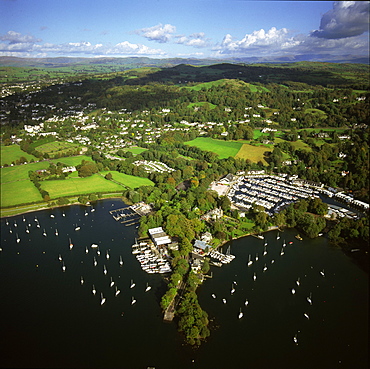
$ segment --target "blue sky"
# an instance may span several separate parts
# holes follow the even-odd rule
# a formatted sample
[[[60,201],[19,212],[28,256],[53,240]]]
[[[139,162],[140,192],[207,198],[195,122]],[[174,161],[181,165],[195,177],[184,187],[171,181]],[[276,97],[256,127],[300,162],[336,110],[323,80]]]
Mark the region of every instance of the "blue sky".
[[[297,55],[310,58],[314,55],[329,55],[334,57],[341,55],[352,55],[365,56],[369,55],[369,2],[341,1],[259,1],[235,0],[84,0],[0,0],[0,56],[41,57],[71,56],[88,57],[111,56],[121,57],[134,56],[145,56],[158,58],[175,57],[223,58],[238,57],[275,57]]]

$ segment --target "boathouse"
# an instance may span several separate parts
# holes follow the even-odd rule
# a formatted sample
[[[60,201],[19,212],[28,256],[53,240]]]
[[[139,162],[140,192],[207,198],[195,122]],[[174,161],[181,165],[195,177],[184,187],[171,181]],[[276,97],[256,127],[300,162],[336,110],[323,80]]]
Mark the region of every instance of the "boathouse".
[[[162,227],[158,227],[156,228],[152,228],[148,230],[148,232],[154,244],[158,247],[162,245],[170,244],[172,242],[170,237],[165,233]]]

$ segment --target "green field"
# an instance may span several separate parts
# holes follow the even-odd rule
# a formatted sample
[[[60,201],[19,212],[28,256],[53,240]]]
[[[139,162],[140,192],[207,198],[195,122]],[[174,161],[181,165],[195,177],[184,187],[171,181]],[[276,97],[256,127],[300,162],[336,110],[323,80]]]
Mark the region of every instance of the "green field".
[[[34,156],[29,154],[21,150],[19,145],[15,145],[5,146],[1,145],[1,154],[0,158],[1,160],[1,164],[0,164],[2,167],[5,163],[6,164],[10,165],[13,161],[19,160],[22,156],[26,158],[28,162],[32,159],[35,160],[39,160]]]
[[[54,156],[57,154],[65,154],[69,151],[72,150],[76,150],[80,145],[67,142],[56,141],[52,142],[46,143],[37,147],[37,151],[42,153],[43,154],[47,153],[50,157]]]
[[[298,141],[288,141],[294,148],[296,150],[300,149],[310,151],[312,151],[312,148],[307,144],[301,140],[296,140]],[[280,138],[275,138],[275,143],[277,144],[283,142],[287,142],[287,141]]]
[[[205,88],[208,89],[214,86],[217,86],[229,81],[226,79],[220,79],[218,80],[217,80],[209,82],[200,83],[194,86],[190,86],[184,87],[187,89],[198,91]]]
[[[207,108],[212,109],[216,108],[216,105],[213,104],[208,102],[194,102],[196,103],[191,103],[187,106],[188,108],[201,107],[209,107]]]
[[[142,186],[153,186],[154,184],[152,181],[147,178],[140,177],[129,175],[115,171],[104,171],[99,173],[104,176],[108,173],[111,173],[114,180],[123,184],[124,185],[133,189]]]
[[[143,152],[148,150],[149,149],[138,147],[131,147],[127,149],[124,149],[124,151],[128,151],[133,153],[134,156],[142,153]]]
[[[15,182],[11,182],[1,183],[1,207],[15,206],[21,204],[42,201],[41,195],[37,189],[31,181],[27,179]]]
[[[184,143],[190,146],[196,146],[202,150],[214,152],[214,153],[218,154],[220,159],[231,157],[235,157],[239,151],[242,146],[242,143],[236,142],[219,140],[206,137],[199,137],[191,141],[186,142]]]
[[[26,164],[22,165],[18,165],[11,167],[0,168],[1,178],[1,183],[8,182],[18,181],[20,180],[29,179],[28,172],[30,170],[34,171],[48,168],[50,164],[46,161],[42,161],[42,162]]]
[[[52,162],[56,164],[59,162],[60,162],[68,166],[76,166],[80,164],[81,164],[82,160],[88,161],[92,161],[91,157],[84,155],[78,155],[80,156],[64,157],[60,158],[51,160]]]
[[[268,164],[264,158],[264,153],[268,151],[272,151],[272,149],[268,147],[262,145],[258,146],[251,145],[244,143],[246,144],[243,144],[236,156],[236,158],[239,158],[248,159],[255,163],[258,163],[258,161],[262,161],[266,166]]]

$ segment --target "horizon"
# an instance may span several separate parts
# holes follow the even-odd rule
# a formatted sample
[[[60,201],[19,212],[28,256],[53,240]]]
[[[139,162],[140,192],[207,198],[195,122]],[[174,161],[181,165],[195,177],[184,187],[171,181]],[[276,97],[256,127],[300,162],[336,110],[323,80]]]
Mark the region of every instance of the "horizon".
[[[148,3],[141,0],[133,3],[114,0],[89,2],[85,0],[51,2],[46,0],[0,0],[0,12],[3,18],[0,27],[0,56],[28,58],[113,58],[146,57],[153,59],[187,58],[224,60],[256,58],[260,61],[336,61],[346,58],[369,58],[369,1],[317,1],[230,1],[188,0],[177,4],[164,0]]]

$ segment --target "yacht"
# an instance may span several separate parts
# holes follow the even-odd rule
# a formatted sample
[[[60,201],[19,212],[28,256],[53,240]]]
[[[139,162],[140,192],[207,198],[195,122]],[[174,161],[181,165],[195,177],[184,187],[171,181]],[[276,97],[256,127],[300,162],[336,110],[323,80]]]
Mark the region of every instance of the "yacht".
[[[104,264],[104,269],[103,269],[105,276],[107,274],[107,270],[105,265]]]
[[[312,294],[311,292],[308,298],[307,296],[307,300],[311,306],[312,304]]]
[[[244,305],[245,303],[245,306],[248,306],[249,302],[246,298]]]
[[[297,286],[300,286],[300,278],[298,278],[296,282]]]
[[[148,292],[151,288],[152,287],[148,285],[148,282],[146,286],[145,292]]]
[[[96,293],[96,290],[94,284],[92,288],[92,292],[95,296]]]
[[[210,295],[213,297],[211,298],[214,298],[215,300],[216,296],[215,294]]]
[[[103,293],[101,293],[101,304],[102,306],[105,302],[106,300],[107,299],[103,297]]]
[[[69,239],[69,245],[71,251],[73,247],[73,244],[70,238]]]
[[[120,266],[124,265],[123,264],[123,261],[121,256],[120,255],[119,262]]]
[[[113,287],[114,286],[114,282],[111,276],[111,280],[110,287]]]
[[[136,287],[135,286],[135,284],[131,278],[131,283],[130,288]]]
[[[252,265],[253,263],[253,261],[251,259],[251,255],[249,254],[248,266]]]
[[[116,289],[115,296],[119,296],[117,295],[120,293],[120,289],[119,291],[117,286],[115,286]]]
[[[135,304],[136,302],[137,301],[133,298],[135,297],[132,297],[131,305]]]
[[[83,277],[81,275],[81,285],[85,284],[84,283]]]
[[[240,320],[243,316],[243,312],[241,311],[241,307],[240,310],[238,317]]]

